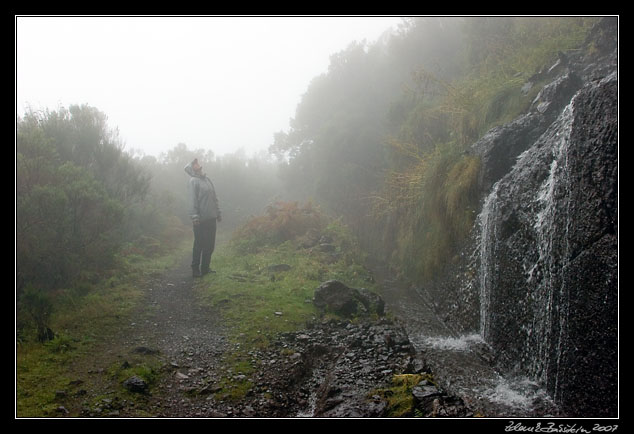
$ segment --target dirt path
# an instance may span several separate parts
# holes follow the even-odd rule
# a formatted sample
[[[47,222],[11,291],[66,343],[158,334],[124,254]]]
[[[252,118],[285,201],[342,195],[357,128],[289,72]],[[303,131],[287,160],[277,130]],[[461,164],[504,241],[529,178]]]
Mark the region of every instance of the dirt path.
[[[225,404],[222,413],[218,410],[223,404],[213,401],[214,386],[224,375],[222,362],[228,343],[220,319],[212,310],[201,307],[195,296],[194,283],[191,273],[189,254],[185,254],[176,266],[162,273],[151,273],[138,280],[143,296],[131,317],[122,322],[114,335],[102,337],[87,355],[76,360],[70,368],[72,377],[67,389],[59,392],[57,415],[73,417],[205,417],[226,416],[232,414]],[[142,369],[149,369],[154,380],[148,392],[127,392],[122,384],[127,376]]]
[[[189,255],[184,255],[177,267],[149,282],[141,322],[134,325],[134,329],[125,345],[137,352],[155,353],[162,362],[163,369],[158,382],[153,389],[146,411],[158,417],[210,417],[227,415],[217,410],[218,404],[214,402],[212,393],[214,386],[222,377],[222,356],[228,345],[219,317],[212,310],[200,306],[195,295]]]

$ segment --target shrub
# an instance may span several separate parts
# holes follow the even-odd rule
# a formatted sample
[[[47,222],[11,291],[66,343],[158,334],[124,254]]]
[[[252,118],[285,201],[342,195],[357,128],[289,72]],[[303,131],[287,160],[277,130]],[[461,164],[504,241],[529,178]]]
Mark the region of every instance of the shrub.
[[[298,202],[278,202],[267,207],[263,215],[251,218],[246,224],[234,232],[233,240],[236,245],[246,251],[250,251],[266,245],[278,245],[290,240],[294,240],[312,230],[320,232],[327,224],[327,218],[309,202],[301,207]]]

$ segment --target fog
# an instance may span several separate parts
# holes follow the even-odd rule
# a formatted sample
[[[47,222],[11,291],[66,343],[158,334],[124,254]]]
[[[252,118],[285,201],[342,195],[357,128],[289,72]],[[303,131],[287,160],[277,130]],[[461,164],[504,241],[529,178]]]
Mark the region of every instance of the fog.
[[[371,43],[402,20],[397,17],[76,17],[50,17],[16,16],[16,116],[21,116],[29,106],[33,110],[54,110],[74,104],[88,104],[106,114],[110,128],[117,128],[126,150],[132,153],[157,156],[184,142],[189,148],[210,150],[218,156],[242,149],[251,155],[272,145],[274,132],[286,129],[304,92],[313,78],[327,71],[331,55],[344,49],[352,42],[366,40]]]

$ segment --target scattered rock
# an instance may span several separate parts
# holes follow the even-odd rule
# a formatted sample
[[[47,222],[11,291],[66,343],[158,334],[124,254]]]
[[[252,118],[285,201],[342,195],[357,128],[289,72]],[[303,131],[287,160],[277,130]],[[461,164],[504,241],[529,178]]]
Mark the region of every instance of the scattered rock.
[[[132,376],[123,382],[123,386],[131,392],[136,393],[146,393],[150,387],[145,380],[138,376]]]
[[[184,380],[189,379],[189,376],[180,372],[176,372],[175,375],[176,378],[180,380]]]
[[[389,409],[388,401],[378,396],[370,399],[371,392],[390,383],[395,373],[407,372],[426,365],[422,362],[416,362],[417,357],[403,327],[387,319],[383,318],[378,320],[351,321],[331,319],[322,321],[311,321],[304,330],[282,334],[265,350],[257,353],[257,357],[266,368],[259,370],[249,378],[254,385],[252,397],[249,404],[256,414],[271,417],[293,417],[298,415],[313,417],[384,417]],[[389,345],[384,336],[390,336]]]
[[[197,393],[202,394],[200,395],[214,394],[219,392],[223,389],[220,386],[208,384],[198,389]]]
[[[415,398],[416,402],[421,403],[426,401],[430,399],[441,395],[441,393],[436,386],[430,383],[426,380],[422,380],[417,386],[413,388],[412,393],[413,397]]]

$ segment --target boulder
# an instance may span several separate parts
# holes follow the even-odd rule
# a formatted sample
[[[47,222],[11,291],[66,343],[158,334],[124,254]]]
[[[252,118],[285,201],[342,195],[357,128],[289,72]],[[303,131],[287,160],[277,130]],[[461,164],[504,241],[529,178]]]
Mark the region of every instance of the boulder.
[[[375,293],[364,288],[360,288],[358,292],[359,299],[364,306],[367,311],[371,313],[375,313],[380,316],[383,316],[385,312],[385,303],[381,296]]]
[[[351,288],[340,281],[336,280],[330,280],[323,283],[315,290],[313,301],[314,305],[321,310],[330,311],[345,317],[349,317],[357,315],[365,315],[374,313],[380,316],[384,315],[384,301],[380,296],[366,289],[359,289]]]

